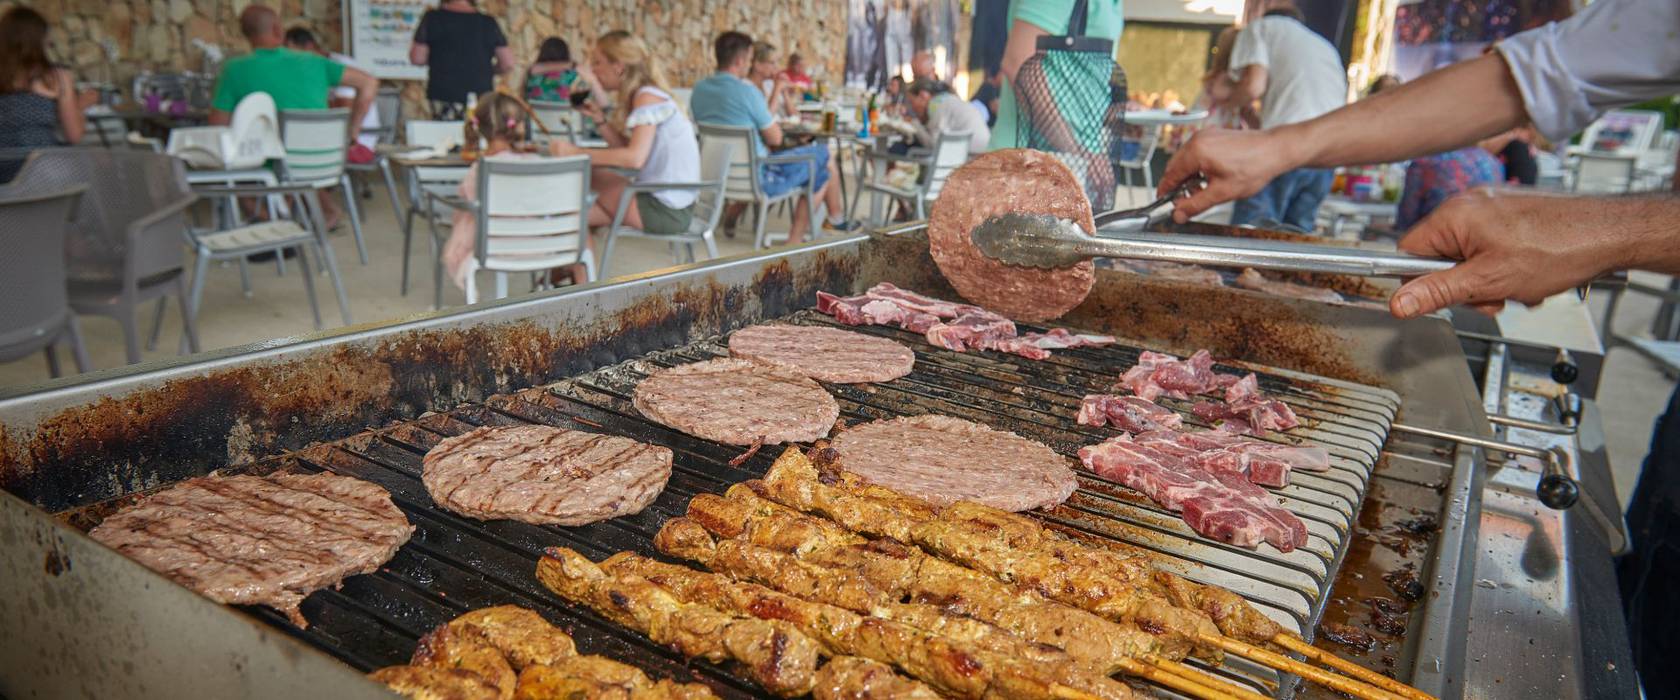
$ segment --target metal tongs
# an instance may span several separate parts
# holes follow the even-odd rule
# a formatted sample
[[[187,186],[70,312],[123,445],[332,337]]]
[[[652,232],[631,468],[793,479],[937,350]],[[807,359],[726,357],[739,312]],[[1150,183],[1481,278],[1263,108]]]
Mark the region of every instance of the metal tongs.
[[[1048,215],[1011,213],[989,218],[971,231],[971,240],[984,255],[1008,264],[1049,269],[1068,267],[1095,257],[1105,257],[1162,261],[1189,264],[1377,277],[1411,277],[1452,268],[1457,261],[1364,249],[1278,241],[1185,234],[1158,234],[1141,232],[1159,209],[1205,185],[1206,180],[1196,176],[1145,207],[1107,212],[1093,218],[1099,234],[1092,238],[1074,222]]]

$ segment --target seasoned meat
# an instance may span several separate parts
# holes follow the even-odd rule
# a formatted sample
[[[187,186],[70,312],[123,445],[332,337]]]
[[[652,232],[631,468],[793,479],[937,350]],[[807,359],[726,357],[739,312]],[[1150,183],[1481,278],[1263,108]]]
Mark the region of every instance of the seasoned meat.
[[[838,383],[884,382],[906,375],[911,371],[916,356],[909,348],[890,340],[855,332],[826,327],[775,324],[752,326],[735,331],[729,338],[729,349],[732,356],[787,368],[817,380]]]
[[[371,572],[388,560],[415,530],[384,489],[365,481],[329,473],[194,478],[159,492],[110,516],[90,533],[93,538],[209,598],[221,603],[266,605],[284,612],[299,628],[308,626],[298,609],[302,600],[315,590],[337,584],[349,575]]]
[[[709,689],[697,684],[682,684],[662,679],[655,682],[637,668],[597,656],[575,656],[550,665],[532,666],[521,672],[514,697],[518,700],[700,700],[716,697]]]
[[[1067,460],[1040,443],[976,423],[943,416],[925,415],[877,421],[853,427],[839,434],[832,443],[842,467],[870,482],[941,505],[966,499],[1014,512],[1062,503],[1077,486]]]
[[[475,674],[497,688],[499,697],[505,700],[512,697],[517,677],[502,652],[492,645],[481,635],[468,631],[458,631],[446,625],[437,628],[422,637],[410,661],[411,666],[461,670]]]
[[[762,439],[763,445],[813,441],[826,435],[839,416],[838,404],[821,386],[809,378],[794,371],[740,359],[717,359],[659,370],[641,381],[634,391],[633,402],[637,409],[649,418],[690,435],[720,443],[746,446]]]
[[[503,697],[500,690],[494,683],[468,670],[421,666],[404,665],[381,668],[369,674],[370,678],[387,686],[401,696],[415,700],[496,700]]]
[[[506,605],[475,610],[464,614],[447,624],[448,628],[459,633],[479,634],[492,646],[505,655],[512,668],[517,671],[532,665],[553,665],[576,655],[575,645],[570,637],[533,611],[513,605]]]
[[[478,519],[510,519],[539,524],[581,525],[639,512],[656,498],[663,489],[671,473],[672,452],[664,447],[649,445],[626,438],[538,425],[482,427],[437,443],[424,457],[422,479],[434,501],[447,510]]]
[[[888,665],[872,660],[854,656],[838,656],[818,671],[817,682],[813,695],[816,700],[882,700],[903,698],[909,700],[936,700],[942,696],[921,682],[900,676]]]

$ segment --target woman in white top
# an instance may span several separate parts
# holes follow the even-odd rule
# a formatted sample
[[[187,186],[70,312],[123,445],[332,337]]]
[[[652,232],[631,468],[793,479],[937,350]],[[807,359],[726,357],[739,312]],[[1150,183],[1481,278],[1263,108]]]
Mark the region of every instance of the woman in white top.
[[[660,65],[641,40],[621,30],[602,35],[591,54],[590,65],[599,89],[614,92],[617,107],[609,121],[592,102],[579,109],[601,126],[601,136],[610,144],[607,148],[583,149],[562,141],[552,142],[550,151],[559,156],[586,154],[592,159],[591,186],[598,196],[588,218],[591,227],[611,224],[626,185],[700,181],[698,144],[692,124],[671,96]],[[697,192],[681,189],[638,193],[627,204],[623,224],[652,233],[679,233],[688,231]],[[611,167],[638,170],[632,181],[607,168]]]

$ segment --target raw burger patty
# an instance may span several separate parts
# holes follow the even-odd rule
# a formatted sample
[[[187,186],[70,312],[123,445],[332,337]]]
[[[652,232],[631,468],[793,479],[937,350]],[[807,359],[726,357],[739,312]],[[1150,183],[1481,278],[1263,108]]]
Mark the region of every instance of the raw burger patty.
[[[876,421],[844,430],[831,442],[842,468],[877,484],[941,505],[964,500],[1017,512],[1061,503],[1076,489],[1076,480],[1067,460],[1039,442],[968,421],[935,414]]]
[[[297,606],[313,591],[336,584],[352,574],[373,572],[409,539],[414,529],[383,488],[362,480],[328,473],[194,478],[157,493],[110,516],[89,533],[95,539],[204,596],[221,603],[267,605],[283,612],[299,627],[308,626]]]
[[[968,301],[1019,321],[1041,321],[1060,317],[1086,299],[1094,283],[1094,267],[1089,260],[1068,268],[1049,270],[1008,265],[984,256],[973,244],[969,233],[988,218],[1009,213],[1044,214],[1076,222],[1087,234],[1095,231],[1089,202],[1079,181],[1068,167],[1051,155],[1026,149],[1009,149],[982,154],[952,172],[932,209],[928,228],[932,258],[957,291]]]
[[[438,442],[424,457],[422,479],[434,501],[447,510],[478,519],[508,519],[540,524],[576,526],[639,512],[662,492],[671,473],[672,452],[667,448],[641,443],[630,439],[539,425],[484,427]]]
[[[819,326],[757,325],[735,331],[729,338],[729,349],[732,356],[787,368],[817,380],[838,383],[884,382],[904,376],[911,371],[915,358],[911,349],[890,340],[855,332]]]
[[[685,433],[724,444],[749,445],[761,439],[766,444],[813,441],[827,434],[839,416],[838,404],[819,384],[796,371],[740,359],[718,359],[663,369],[642,380],[633,393],[633,404],[647,417]]]

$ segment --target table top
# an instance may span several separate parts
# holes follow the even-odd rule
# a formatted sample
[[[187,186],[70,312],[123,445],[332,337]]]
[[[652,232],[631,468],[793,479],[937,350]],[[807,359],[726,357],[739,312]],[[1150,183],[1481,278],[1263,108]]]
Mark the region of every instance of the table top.
[[[1342,195],[1328,195],[1320,205],[1335,213],[1346,214],[1360,214],[1392,217],[1396,214],[1398,207],[1398,202],[1376,201],[1357,201]]]
[[[380,144],[375,147],[376,153],[386,156],[393,162],[410,167],[466,167],[470,164],[456,152],[440,155],[428,155],[428,157],[416,157],[415,151],[430,151],[430,149],[398,144]]]
[[[1188,124],[1203,121],[1209,116],[1208,110],[1194,110],[1182,113],[1176,113],[1172,111],[1163,109],[1147,109],[1125,112],[1125,120],[1128,125],[1138,125],[1143,126],[1177,124]]]

